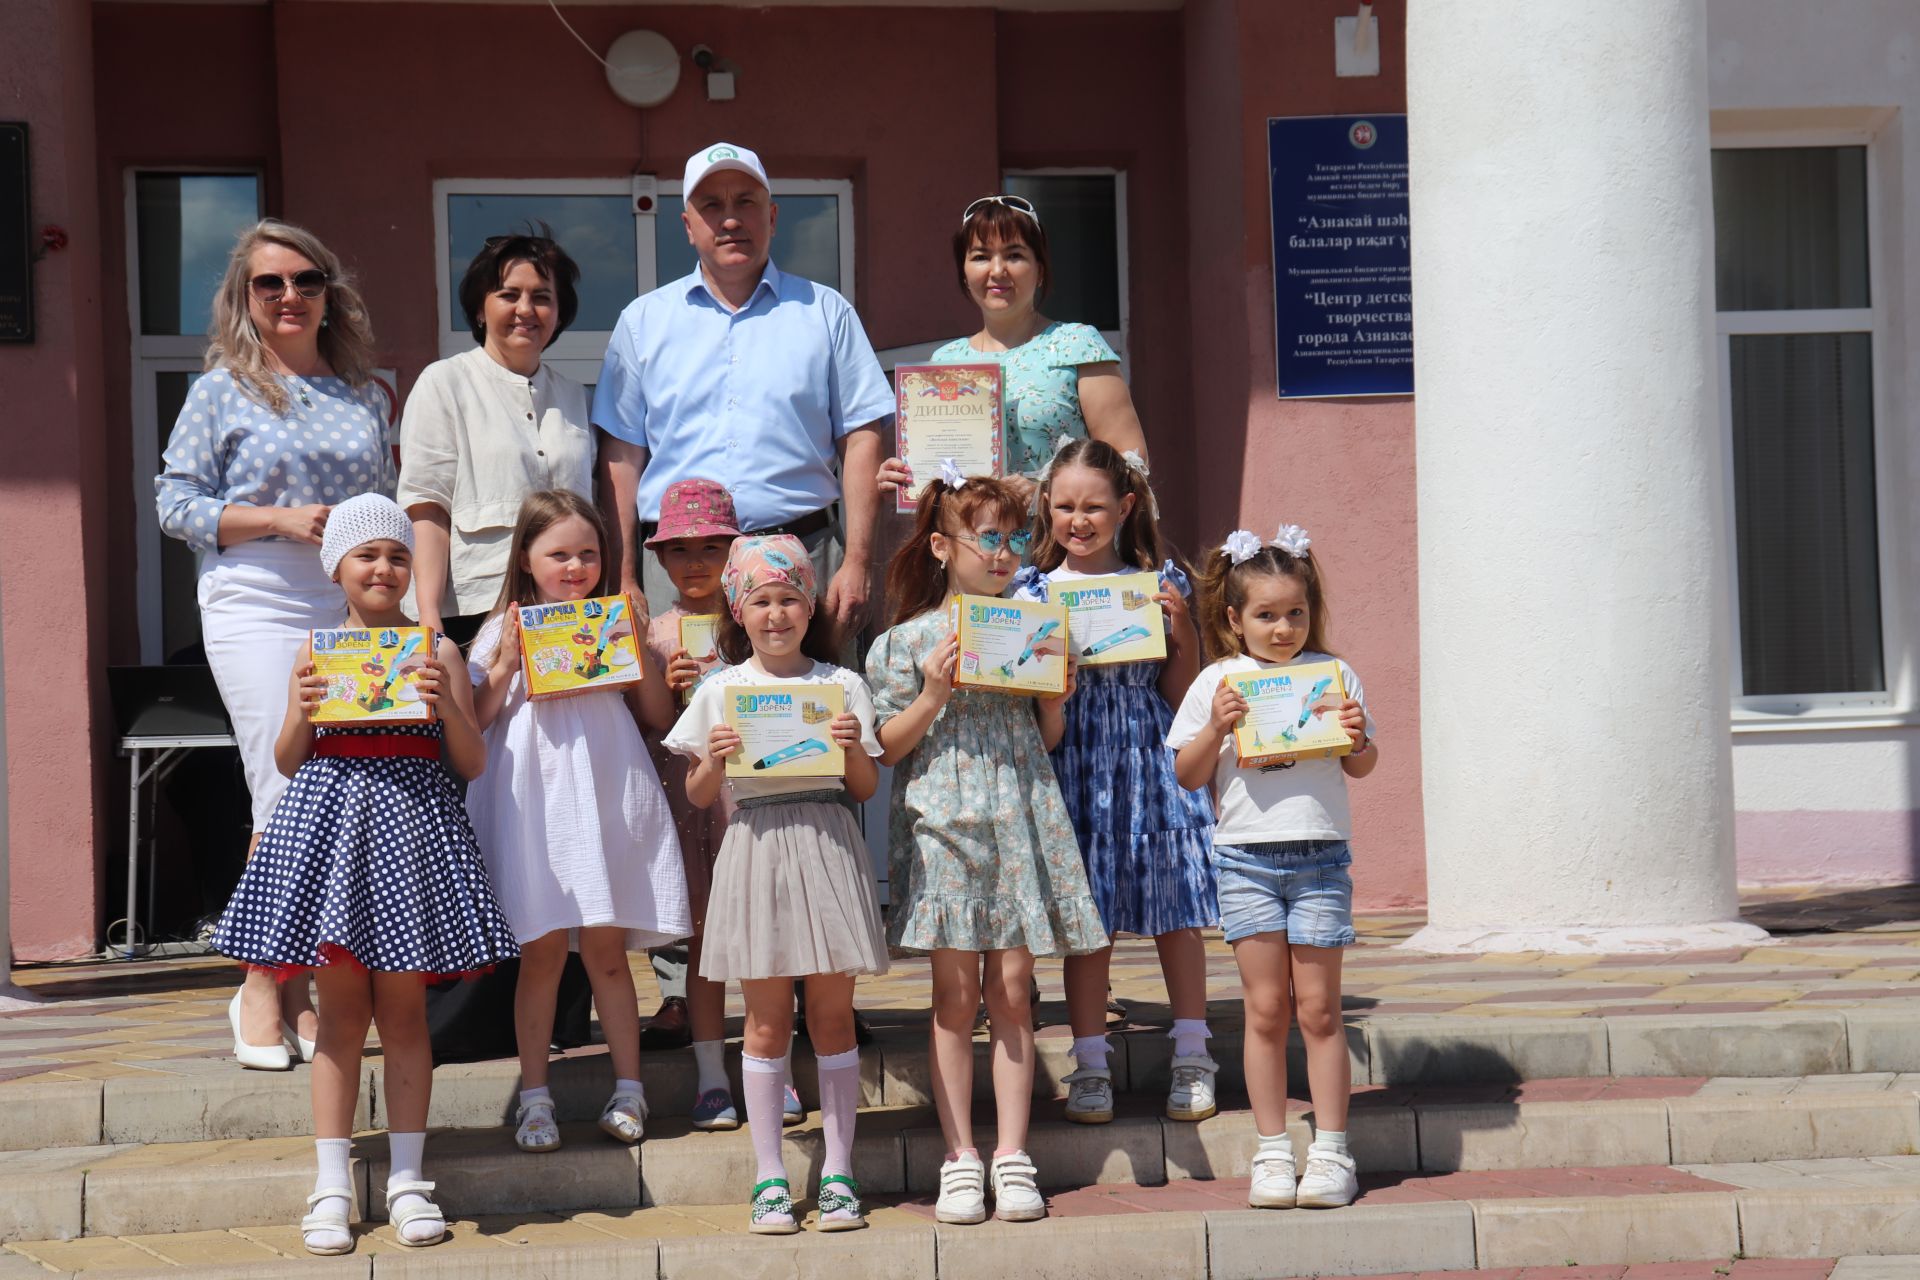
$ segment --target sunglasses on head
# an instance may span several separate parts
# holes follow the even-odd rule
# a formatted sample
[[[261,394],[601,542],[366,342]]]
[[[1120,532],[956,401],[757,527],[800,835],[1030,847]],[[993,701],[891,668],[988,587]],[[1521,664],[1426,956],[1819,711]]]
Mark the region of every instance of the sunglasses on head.
[[[326,272],[316,269],[310,269],[295,273],[291,277],[270,273],[253,276],[249,282],[254,295],[263,301],[275,301],[283,297],[289,283],[301,298],[311,299],[319,297],[328,285],[329,277]]]
[[[972,534],[962,533],[953,535],[958,539],[976,545],[984,556],[990,557],[998,554],[1003,546],[1015,556],[1023,556],[1029,548],[1032,537],[1031,530],[1022,529],[1009,533],[993,530]]]
[[[1036,209],[1032,202],[1021,196],[1001,194],[983,197],[970,203],[963,212],[962,223],[963,228],[975,213],[984,205],[996,204],[1012,209],[1029,217],[1037,227],[1041,223]]]

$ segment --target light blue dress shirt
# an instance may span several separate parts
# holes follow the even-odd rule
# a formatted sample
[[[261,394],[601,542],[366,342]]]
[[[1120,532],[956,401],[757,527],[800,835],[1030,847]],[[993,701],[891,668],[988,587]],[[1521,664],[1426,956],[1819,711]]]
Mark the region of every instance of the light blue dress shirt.
[[[185,541],[202,553],[217,553],[219,517],[227,504],[291,507],[320,503],[334,504],[364,492],[393,495],[396,478],[383,392],[372,381],[357,389],[337,377],[283,378],[292,401],[284,418],[247,394],[224,367],[201,375],[190,387],[162,458],[163,470],[155,479],[158,520],[163,533]]]
[[[638,487],[638,519],[656,521],[664,491],[676,479],[716,479],[731,491],[743,529],[760,529],[802,518],[839,500],[841,489],[835,470],[837,441],[853,431],[893,415],[894,395],[851,304],[832,288],[780,271],[770,262],[747,305],[734,313],[709,292],[698,270],[635,300],[622,313],[610,342],[595,391],[592,421],[612,436],[646,448],[651,456]]]

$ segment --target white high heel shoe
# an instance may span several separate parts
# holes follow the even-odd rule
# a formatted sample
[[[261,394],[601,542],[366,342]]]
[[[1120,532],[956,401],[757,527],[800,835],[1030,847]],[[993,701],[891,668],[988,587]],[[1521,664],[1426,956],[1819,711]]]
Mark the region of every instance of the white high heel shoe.
[[[240,1012],[243,993],[237,990],[228,1007],[228,1017],[234,1040],[234,1056],[242,1067],[260,1070],[283,1071],[291,1069],[291,1057],[284,1042],[268,1046],[259,1046],[246,1043],[241,1035]]]
[[[317,1050],[316,1041],[299,1036],[294,1025],[283,1021],[282,1025],[283,1037],[286,1043],[295,1047],[299,1060],[310,1063],[314,1061]]]

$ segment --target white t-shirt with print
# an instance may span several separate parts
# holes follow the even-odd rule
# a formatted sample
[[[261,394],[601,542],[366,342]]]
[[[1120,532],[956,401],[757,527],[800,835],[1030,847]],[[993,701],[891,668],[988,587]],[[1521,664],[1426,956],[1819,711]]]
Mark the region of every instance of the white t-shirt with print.
[[[1213,836],[1218,843],[1237,845],[1277,841],[1350,839],[1351,823],[1346,778],[1340,758],[1300,760],[1290,765],[1240,768],[1232,732],[1223,738],[1215,766],[1214,787],[1218,822]],[[1165,742],[1177,751],[1201,736],[1210,718],[1215,691],[1225,675],[1329,660],[1329,655],[1307,651],[1286,664],[1267,663],[1244,654],[1208,665],[1199,675],[1181,702]],[[1369,740],[1375,736],[1375,726],[1359,678],[1343,660],[1336,660],[1348,696],[1362,704]]]
[[[863,746],[869,756],[877,758],[884,752],[875,735],[875,713],[870,693],[862,677],[849,669],[816,661],[810,673],[797,677],[773,677],[746,663],[717,669],[698,685],[689,705],[663,739],[665,748],[697,760],[705,755],[713,727],[723,722],[727,686],[746,684],[803,683],[813,684],[836,683],[844,689],[846,708],[859,718]],[[793,777],[777,779],[726,778],[727,792],[735,802],[751,797],[812,791],[845,789],[842,779]]]

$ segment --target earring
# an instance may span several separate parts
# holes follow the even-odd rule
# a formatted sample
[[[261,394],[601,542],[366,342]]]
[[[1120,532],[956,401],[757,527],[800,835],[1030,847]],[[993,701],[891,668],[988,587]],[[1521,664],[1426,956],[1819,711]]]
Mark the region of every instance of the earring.
[[[331,320],[325,315],[323,315],[320,322],[320,327],[325,328],[329,326]]]

